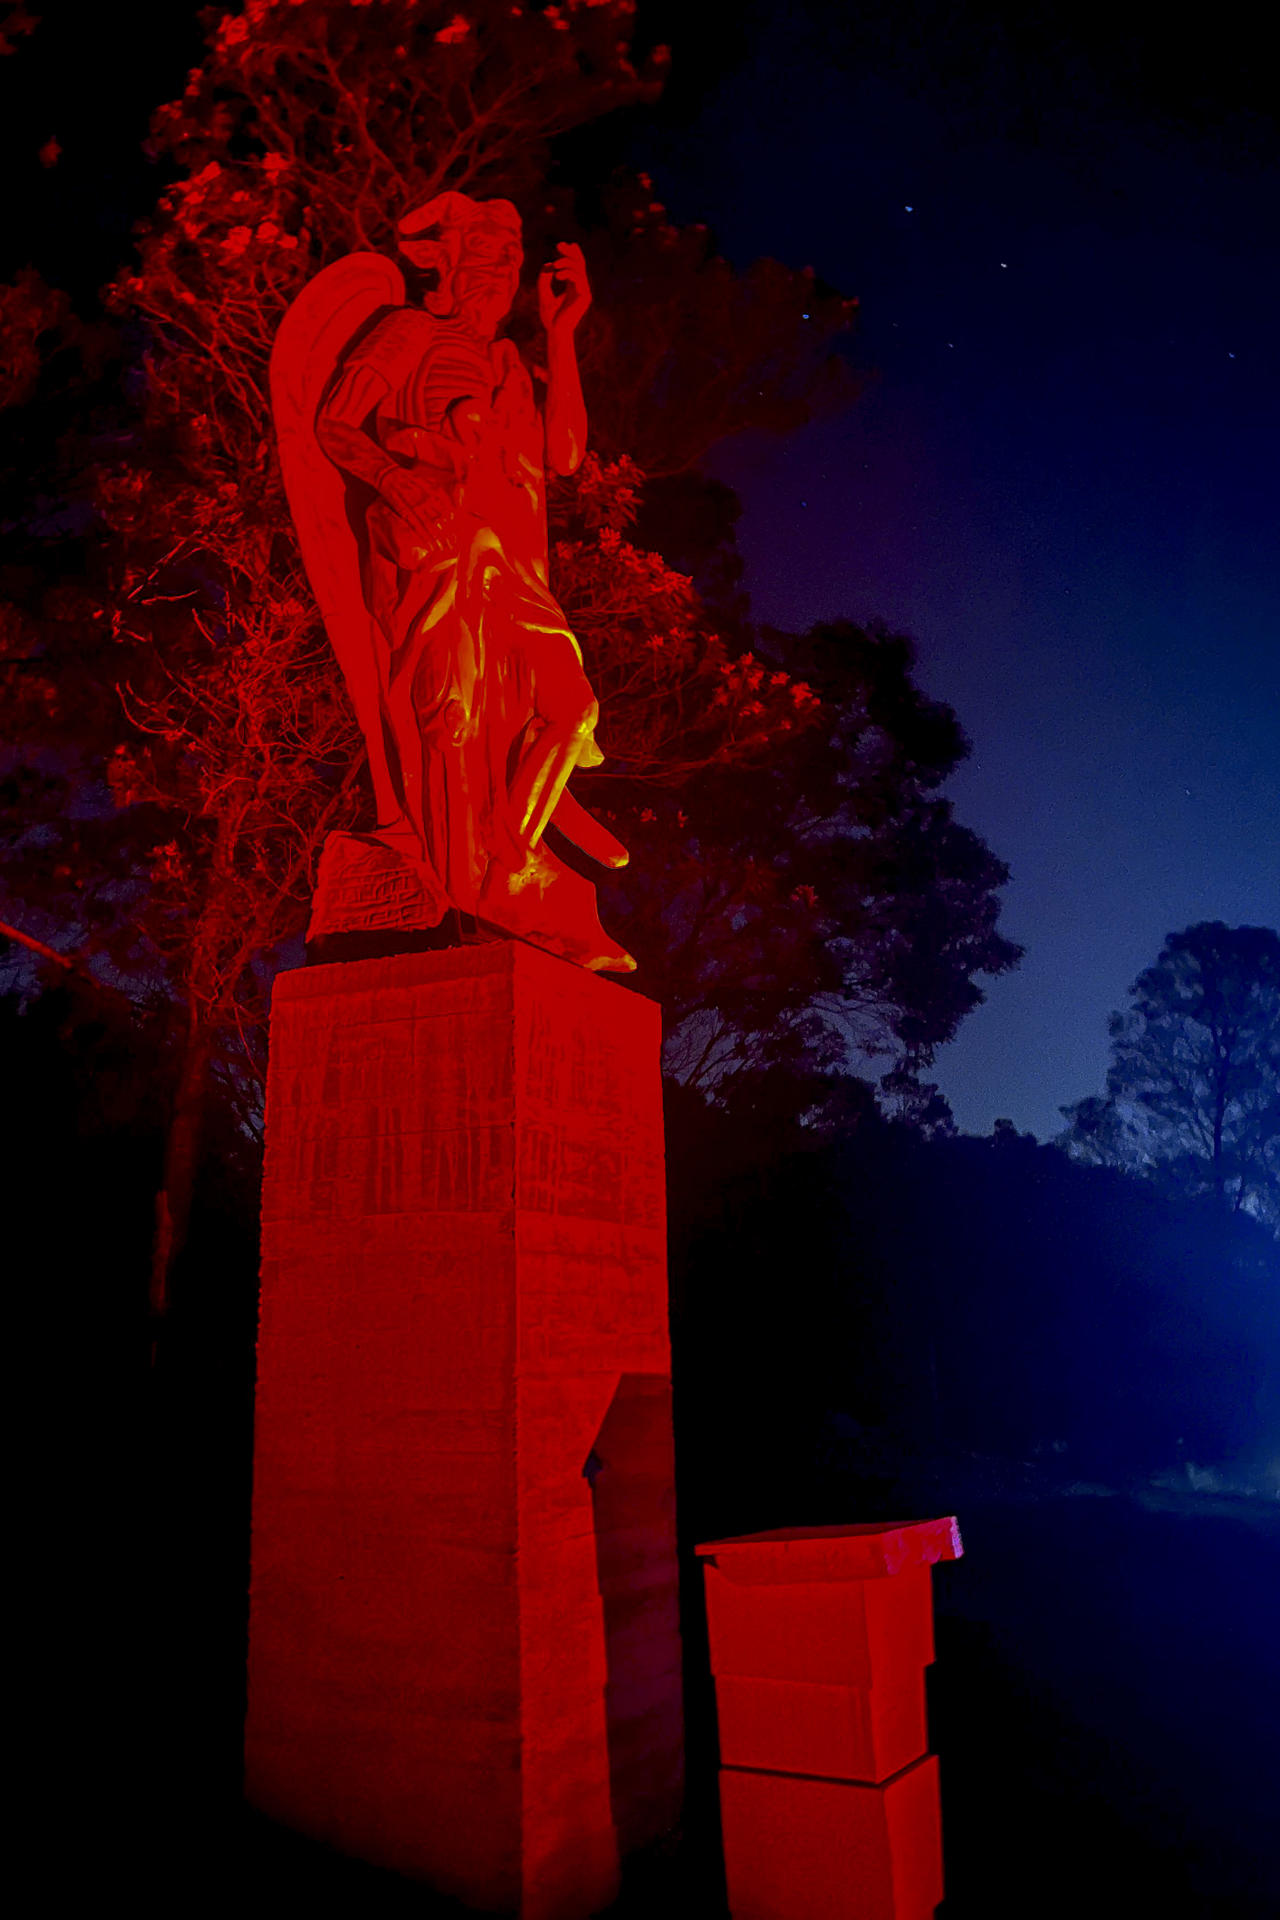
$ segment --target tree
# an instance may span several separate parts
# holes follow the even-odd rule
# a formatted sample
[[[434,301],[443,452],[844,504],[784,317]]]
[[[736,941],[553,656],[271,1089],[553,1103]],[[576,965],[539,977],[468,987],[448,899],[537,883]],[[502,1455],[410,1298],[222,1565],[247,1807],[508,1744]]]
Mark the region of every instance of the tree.
[[[903,642],[859,645],[817,693],[808,642],[755,639],[738,599],[723,496],[696,471],[715,440],[750,426],[793,426],[842,386],[830,343],[851,322],[852,304],[775,262],[734,274],[701,229],[676,230],[642,176],[614,180],[581,232],[571,191],[549,184],[549,142],[592,117],[655,96],[666,56],[634,64],[628,0],[573,0],[559,7],[346,0],[249,0],[242,13],[213,17],[207,56],[153,126],[152,150],[176,175],[108,298],[116,323],[106,388],[82,371],[71,411],[44,413],[57,454],[12,490],[24,552],[6,579],[1,657],[14,745],[0,829],[8,850],[6,917],[57,947],[72,946],[152,1008],[169,1035],[170,1123],[156,1218],[152,1301],[161,1315],[194,1190],[209,1099],[228,1098],[256,1125],[270,977],[300,939],[322,839],[366,810],[362,745],[301,571],[272,447],[265,367],[277,320],[307,277],[349,248],[387,245],[402,207],[446,187],[516,200],[532,257],[550,237],[584,239],[598,295],[582,343],[598,455],[552,495],[553,587],[584,641],[607,759],[591,796],[633,850],[626,925],[677,1025],[702,1016],[739,1037],[713,1048],[715,1078],[804,1058],[833,1070],[847,1047],[833,1016],[913,1069],[979,995],[971,975],[1009,965],[1013,950],[992,933],[1001,868],[932,792],[962,749],[954,718],[918,695]],[[3,319],[19,447],[32,445],[30,408],[44,405],[35,358],[88,352],[55,296],[30,284],[14,293]],[[816,789],[808,791],[804,739],[826,742]],[[675,522],[683,531],[679,568],[653,548]]]
[[[1078,1160],[1141,1171],[1176,1192],[1211,1195],[1223,1208],[1251,1213],[1280,1229],[1280,936],[1272,929],[1203,922],[1169,936],[1156,962],[1134,980],[1128,1009],[1110,1016],[1112,1055],[1105,1096],[1087,1098],[1061,1110],[1070,1123],[1060,1142]]]
[[[295,291],[320,265],[353,247],[387,245],[403,205],[447,187],[518,198],[534,253],[558,204],[547,199],[547,141],[585,119],[657,92],[664,54],[638,72],[630,60],[630,9],[619,0],[540,11],[485,2],[467,13],[400,0],[370,10],[343,0],[251,1],[242,14],[220,17],[182,99],[156,114],[152,147],[181,173],[141,236],[139,263],[110,289],[137,395],[95,439],[63,433],[55,485],[81,516],[75,564],[49,565],[48,529],[19,516],[38,563],[9,583],[4,658],[15,735],[26,747],[8,785],[10,917],[102,960],[169,1012],[174,1093],[153,1258],[153,1306],[163,1315],[171,1264],[186,1231],[209,1093],[220,1079],[252,1119],[269,979],[282,949],[299,935],[325,833],[355,822],[364,804],[362,745],[300,568],[272,448],[265,367],[275,325]],[[622,537],[644,476],[624,457],[592,462],[556,502],[558,591],[583,633],[602,637],[611,750],[638,781],[711,755],[759,752],[774,721],[796,724],[782,685],[763,704],[732,683],[729,655],[686,579]],[[804,374],[849,309],[778,268],[765,294],[744,281],[738,305],[755,323],[734,327],[734,276],[708,267],[705,235],[684,246],[641,181],[617,189],[599,246],[606,281],[630,246],[656,261],[677,253],[687,282],[705,268],[706,294],[664,295],[642,315],[651,379],[665,378],[675,329],[724,334],[725,381],[710,381],[701,439],[683,422],[680,461],[701,453],[725,426],[803,408]],[[15,404],[36,393],[41,345],[65,352],[66,303],[28,278],[9,294],[2,361]],[[626,351],[597,319],[596,389],[608,381],[600,357]],[[754,361],[781,353],[769,393]],[[817,323],[798,331],[792,316],[807,305]]]
[[[849,1071],[877,1066],[889,1107],[932,1128],[943,1119],[935,1093],[915,1077],[982,997],[974,975],[997,975],[1015,964],[1020,950],[997,933],[997,893],[1008,873],[977,835],[957,823],[938,789],[969,749],[953,710],[925,696],[913,680],[914,649],[904,636],[836,621],[801,637],[768,632],[733,671],[759,692],[781,674],[793,698],[814,699],[814,718],[804,733],[775,734],[767,757],[745,767],[724,756],[674,791],[652,794],[639,833],[657,839],[663,854],[611,885],[610,904],[622,935],[642,962],[641,981],[662,1000],[668,1016],[667,1066],[675,1077],[715,1097],[759,1098],[761,1077],[801,1108],[847,1110]]]

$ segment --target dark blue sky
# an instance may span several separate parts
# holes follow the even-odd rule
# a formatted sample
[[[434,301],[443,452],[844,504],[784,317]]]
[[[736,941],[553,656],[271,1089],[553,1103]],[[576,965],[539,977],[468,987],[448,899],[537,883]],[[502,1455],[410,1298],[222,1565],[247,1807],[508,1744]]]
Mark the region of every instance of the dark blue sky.
[[[707,221],[735,263],[770,253],[862,298],[854,360],[875,377],[855,410],[784,440],[742,442],[721,451],[718,469],[743,495],[741,542],[757,617],[790,628],[827,616],[882,619],[916,636],[922,684],[957,707],[974,753],[950,788],[958,811],[1012,867],[1003,925],[1028,951],[940,1058],[938,1076],[963,1128],[985,1132],[1001,1113],[1044,1136],[1057,1130],[1060,1104],[1102,1087],[1107,1015],[1170,931],[1200,919],[1280,923],[1280,149],[1263,48],[1250,46],[1243,14],[1213,37],[1120,0],[1094,18],[1084,0],[863,0],[741,0],[731,13],[676,0],[642,0],[640,27],[673,41],[673,82],[659,114],[633,116],[626,138],[679,219]],[[42,28],[7,66],[19,106],[2,129],[12,191],[5,252],[88,294],[127,251],[130,224],[156,190],[140,149],[150,107],[177,91],[201,39],[193,8],[137,0],[135,39],[121,35],[122,14],[45,0]],[[55,171],[38,169],[33,152],[53,132],[65,151]],[[1170,129],[1171,111],[1191,106],[1195,131]]]
[[[1101,1088],[1107,1060],[1106,1017],[1170,931],[1200,919],[1275,925],[1280,919],[1280,364],[1280,173],[1228,123],[1180,133],[1079,75],[1055,97],[1050,59],[1026,84],[1038,103],[1029,123],[1008,68],[948,97],[946,69],[893,52],[853,61],[818,8],[760,7],[734,70],[712,80],[694,112],[640,134],[636,147],[677,220],[706,220],[735,264],[770,253],[862,299],[855,360],[876,375],[855,411],[787,438],[737,442],[716,463],[745,501],[740,540],[757,617],[792,629],[827,616],[878,617],[916,636],[921,683],[955,705],[973,741],[973,757],[949,788],[959,812],[1013,868],[1002,924],[1028,951],[939,1058],[938,1077],[964,1130],[987,1131],[998,1114],[1044,1136],[1058,1130],[1060,1104]]]

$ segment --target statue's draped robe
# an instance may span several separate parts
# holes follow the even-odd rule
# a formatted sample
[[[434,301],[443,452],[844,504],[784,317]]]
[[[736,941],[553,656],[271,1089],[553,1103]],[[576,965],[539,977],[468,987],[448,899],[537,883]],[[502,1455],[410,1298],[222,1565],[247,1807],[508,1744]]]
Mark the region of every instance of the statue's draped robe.
[[[530,376],[511,342],[481,343],[459,326],[406,307],[387,315],[345,359],[341,378],[357,375],[375,403],[368,429],[384,450],[439,492],[441,515],[435,539],[424,540],[380,497],[367,505],[363,560],[391,774],[409,828],[425,856],[424,883],[437,918],[450,907],[476,915],[490,862],[517,869],[522,862],[508,799],[510,777],[523,745],[547,723],[594,707],[576,640],[548,586],[543,427]]]

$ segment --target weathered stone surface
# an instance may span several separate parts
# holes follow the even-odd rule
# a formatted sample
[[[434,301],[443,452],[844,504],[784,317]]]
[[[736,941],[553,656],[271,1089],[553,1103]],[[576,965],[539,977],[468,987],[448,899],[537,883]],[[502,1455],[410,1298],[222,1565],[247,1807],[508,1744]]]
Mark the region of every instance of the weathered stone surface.
[[[937,1759],[927,1755],[879,1786],[728,1768],[720,1770],[721,1802],[729,1907],[735,1920],[930,1920],[943,1894]]]
[[[267,1108],[246,1775],[251,1801],[288,1825],[489,1909],[557,1920],[598,1912],[616,1887],[618,1853],[669,1827],[678,1815],[682,1763],[670,1420],[658,1008],[588,973],[512,942],[294,972],[277,982]]]
[[[351,833],[330,833],[323,848],[307,938],[311,943],[331,934],[353,930],[423,929],[439,920],[438,903],[429,900],[414,866],[376,836]]]
[[[929,1920],[943,1893],[937,1762],[929,1755],[924,1672],[934,1657],[931,1566],[963,1552],[953,1517],[919,1522],[781,1529],[700,1544],[720,1734],[722,1827],[730,1908],[735,1920]]]

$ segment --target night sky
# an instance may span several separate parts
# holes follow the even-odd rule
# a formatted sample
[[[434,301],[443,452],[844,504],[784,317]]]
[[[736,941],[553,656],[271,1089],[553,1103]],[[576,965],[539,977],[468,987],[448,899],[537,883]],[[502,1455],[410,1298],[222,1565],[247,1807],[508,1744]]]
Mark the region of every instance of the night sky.
[[[679,221],[705,220],[735,264],[769,253],[861,298],[854,362],[872,377],[856,409],[783,440],[752,439],[721,450],[716,469],[743,495],[742,545],[756,617],[792,629],[823,617],[877,618],[915,635],[923,686],[956,706],[974,755],[950,788],[959,813],[1013,868],[1002,926],[1028,950],[940,1058],[937,1075],[963,1129],[986,1132],[999,1114],[1045,1137],[1058,1129],[1060,1104],[1102,1088],[1108,1014],[1169,931],[1202,919],[1274,925],[1280,920],[1280,594],[1277,585],[1280,256],[1280,162],[1274,125],[1247,114],[1263,95],[1264,56],[1236,34],[1231,60],[1169,42],[1169,16],[1065,42],[1052,8],[1010,10],[1028,29],[1022,41],[992,29],[998,9],[875,8],[771,3],[737,7],[730,36],[717,46],[701,9],[667,8],[677,76],[665,110],[632,120],[627,144]],[[83,294],[110,272],[158,184],[138,154],[149,107],[177,92],[200,43],[193,9],[83,9],[47,0],[42,29],[2,71],[8,110],[6,273],[28,260]],[[62,149],[54,168],[35,158],[51,135]]]
[[[937,1076],[963,1130],[986,1132],[1001,1114],[1044,1138],[1060,1129],[1059,1105],[1103,1088],[1107,1017],[1169,932],[1201,919],[1275,926],[1280,919],[1280,166],[1272,124],[1249,118],[1248,41],[1234,64],[1196,76],[1191,40],[1158,65],[1168,17],[1132,43],[1137,79],[1121,84],[1124,41],[1060,45],[1052,13],[1016,47],[965,28],[963,9],[895,8],[899,24],[858,47],[839,25],[846,9],[813,4],[755,8],[733,65],[679,122],[640,133],[635,148],[678,221],[705,219],[733,263],[770,253],[861,298],[854,362],[874,376],[855,411],[787,438],[734,444],[715,463],[744,499],[741,540],[756,617],[790,629],[825,617],[879,618],[916,637],[923,686],[954,704],[973,743],[972,759],[948,787],[959,813],[1012,867],[1002,926],[1027,952],[939,1058]]]

